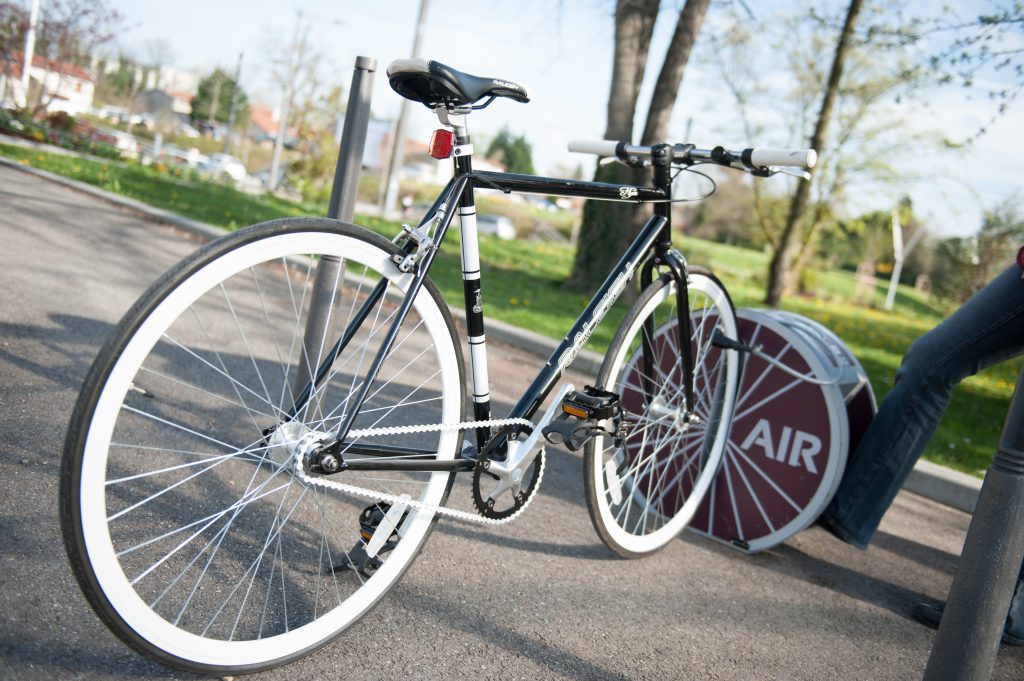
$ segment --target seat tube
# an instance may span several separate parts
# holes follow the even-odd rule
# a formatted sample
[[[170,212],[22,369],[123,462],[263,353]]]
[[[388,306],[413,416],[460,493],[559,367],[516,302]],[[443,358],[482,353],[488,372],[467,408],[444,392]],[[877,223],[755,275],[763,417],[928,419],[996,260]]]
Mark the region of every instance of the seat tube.
[[[473,419],[481,421],[489,420],[491,411],[481,283],[481,275],[475,202],[471,183],[462,194],[459,209],[461,240],[461,258],[472,380]],[[456,175],[470,173],[472,169],[472,160],[473,149],[467,127],[455,126],[454,162]],[[482,448],[491,437],[490,427],[476,428],[477,446]]]

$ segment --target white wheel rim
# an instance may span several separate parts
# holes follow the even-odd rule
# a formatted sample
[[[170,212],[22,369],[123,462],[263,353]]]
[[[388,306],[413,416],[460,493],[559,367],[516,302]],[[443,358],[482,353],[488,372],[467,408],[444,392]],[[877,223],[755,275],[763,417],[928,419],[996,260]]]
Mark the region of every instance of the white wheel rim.
[[[433,514],[418,512],[406,523],[404,537],[381,568],[347,599],[327,613],[301,627],[279,635],[252,641],[225,641],[208,639],[180,629],[153,612],[134,590],[117,559],[107,523],[104,491],[108,451],[119,411],[137,369],[156,344],[165,328],[187,309],[189,303],[225,279],[253,265],[285,256],[312,253],[337,256],[395,276],[399,273],[381,249],[355,238],[319,232],[297,232],[256,240],[224,254],[189,276],[182,284],[162,300],[134,334],[117,361],[97,402],[83,451],[80,508],[86,552],[99,586],[121,618],[144,640],[172,655],[201,664],[224,666],[256,665],[289,656],[327,639],[357,620],[388,590],[415,555],[431,522]],[[458,364],[442,313],[430,295],[418,295],[414,307],[424,321],[437,352],[444,382],[443,423],[456,423],[460,420]],[[433,505],[439,502],[447,485],[448,473],[433,474],[420,499]],[[439,459],[454,457],[457,432],[449,431],[440,435]],[[406,275],[396,282],[403,291],[411,283],[412,275]]]
[[[646,553],[660,548],[684,529],[696,511],[708,490],[721,463],[728,438],[728,431],[735,398],[735,388],[738,375],[738,356],[735,350],[726,350],[725,376],[726,387],[721,414],[713,447],[709,453],[704,473],[698,477],[689,497],[672,519],[653,532],[637,534],[626,531],[617,520],[608,501],[603,462],[604,437],[595,438],[594,468],[590,472],[598,492],[597,508],[605,529],[616,544],[633,553]],[[725,293],[712,279],[692,272],[688,285],[689,290],[704,293],[719,312],[721,327],[728,337],[736,338],[735,320],[731,315],[731,306]],[[626,337],[632,340],[651,311],[675,294],[675,284],[664,285],[644,306],[629,328]],[[614,379],[620,375],[629,347],[625,342],[615,357],[608,375]]]

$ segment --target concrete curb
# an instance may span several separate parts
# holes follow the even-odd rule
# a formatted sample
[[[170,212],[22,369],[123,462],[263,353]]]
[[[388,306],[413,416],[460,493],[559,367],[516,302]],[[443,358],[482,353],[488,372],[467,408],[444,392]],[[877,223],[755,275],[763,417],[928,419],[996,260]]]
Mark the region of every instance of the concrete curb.
[[[919,459],[907,481],[905,489],[953,508],[972,513],[983,481],[969,475]],[[158,221],[175,226],[200,238],[212,240],[228,233],[219,227],[193,220],[96,187],[0,157],[0,166],[16,169],[82,192],[119,206],[135,211]],[[487,334],[493,338],[545,359],[557,348],[559,342],[528,330],[524,330],[498,320],[487,320]],[[599,353],[583,349],[571,365],[575,370],[596,377],[603,358]],[[449,306],[456,319],[465,319],[465,312],[461,308]]]
[[[919,460],[906,481],[904,489],[968,513],[973,513],[982,484],[982,480],[961,472],[923,460]]]
[[[134,211],[161,222],[173,225],[201,238],[211,240],[226,234],[226,230],[209,224],[189,219],[172,212],[151,206],[142,202],[78,181],[0,157],[0,166],[16,169],[54,182],[130,210]]]

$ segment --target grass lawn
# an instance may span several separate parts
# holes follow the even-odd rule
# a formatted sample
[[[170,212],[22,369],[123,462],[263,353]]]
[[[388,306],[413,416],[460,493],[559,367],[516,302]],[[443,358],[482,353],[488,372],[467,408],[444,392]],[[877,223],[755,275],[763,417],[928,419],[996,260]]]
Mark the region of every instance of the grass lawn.
[[[197,220],[232,229],[273,218],[325,214],[324,205],[301,205],[267,196],[252,196],[222,185],[192,181],[129,163],[97,162],[0,144],[0,155],[110,190]],[[900,287],[895,308],[890,314],[881,309],[886,283],[879,283],[869,301],[853,304],[854,275],[846,271],[814,273],[817,296],[787,298],[781,307],[821,322],[842,338],[865,366],[879,402],[889,390],[900,359],[913,340],[939,322],[950,310],[949,306],[924,299],[906,287]],[[560,339],[589,297],[560,288],[572,265],[572,251],[566,246],[480,237],[484,298],[489,316]],[[979,476],[991,461],[1021,362],[1012,360],[964,381],[954,394],[953,402],[924,456],[928,459]],[[759,307],[763,293],[763,282],[768,263],[767,254],[685,237],[676,241],[690,262],[710,268],[722,279],[737,307]],[[456,229],[435,263],[432,276],[450,303],[463,306]],[[588,346],[599,352],[606,348],[625,309],[620,302],[594,334]],[[397,224],[357,216],[356,221],[390,238],[397,232]]]

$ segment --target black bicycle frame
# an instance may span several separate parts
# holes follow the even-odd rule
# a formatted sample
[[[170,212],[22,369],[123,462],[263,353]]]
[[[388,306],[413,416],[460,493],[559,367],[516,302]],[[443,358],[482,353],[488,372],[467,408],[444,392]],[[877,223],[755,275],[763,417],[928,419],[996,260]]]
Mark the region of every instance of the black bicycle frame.
[[[432,245],[417,264],[414,278],[354,401],[345,408],[348,414],[326,451],[370,457],[404,455],[400,460],[369,460],[345,461],[341,470],[471,471],[475,463],[470,460],[435,461],[433,450],[344,442],[355,418],[425,279],[457,208],[473,208],[473,189],[496,189],[504,192],[531,193],[655,204],[655,214],[647,221],[508,416],[527,419],[533,416],[639,269],[641,286],[651,283],[655,266],[666,266],[677,285],[680,338],[688,340],[690,323],[686,287],[685,263],[671,248],[671,179],[669,162],[654,163],[654,187],[549,178],[509,173],[473,171],[468,158],[456,163],[456,172],[419,226],[437,223]],[[293,417],[306,405],[333,362],[351,339],[372,305],[379,299],[381,292],[369,297],[315,373],[315,377],[297,397],[288,417]],[[693,404],[692,360],[688,342],[680,342],[687,404]],[[652,354],[649,342],[654,330],[644,328],[644,376],[651,375],[649,364]],[[466,280],[467,316],[479,282],[478,278],[473,286]],[[478,433],[478,450],[491,433],[488,429]],[[481,319],[468,319],[471,338],[476,325],[483,324]],[[489,405],[484,412],[477,411],[478,420],[489,419]]]

